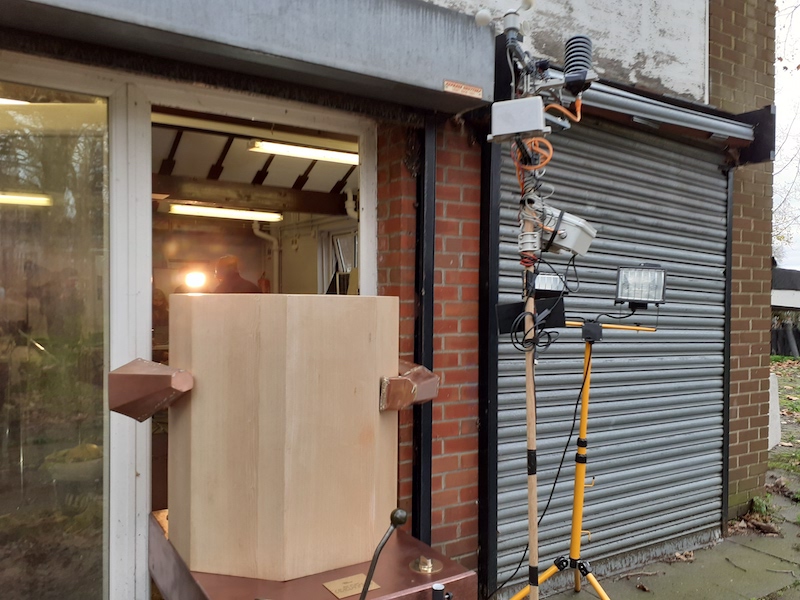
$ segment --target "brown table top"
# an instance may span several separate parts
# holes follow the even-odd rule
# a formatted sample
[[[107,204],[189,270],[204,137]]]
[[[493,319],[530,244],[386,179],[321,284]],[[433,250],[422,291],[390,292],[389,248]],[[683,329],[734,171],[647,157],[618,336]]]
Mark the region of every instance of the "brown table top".
[[[151,514],[150,537],[150,560],[151,574],[166,600],[177,600],[180,588],[180,597],[194,600],[335,600],[336,596],[322,584],[360,574],[366,575],[369,568],[369,561],[285,582],[263,580],[189,571],[175,550],[165,537],[163,528]],[[459,600],[477,600],[477,578],[475,573],[466,569],[400,529],[388,541],[378,561],[373,580],[381,587],[367,593],[367,600],[430,600],[432,583],[440,583]],[[409,565],[421,556],[442,561],[443,570],[435,574],[424,574],[413,571]],[[348,597],[358,600],[360,592]]]

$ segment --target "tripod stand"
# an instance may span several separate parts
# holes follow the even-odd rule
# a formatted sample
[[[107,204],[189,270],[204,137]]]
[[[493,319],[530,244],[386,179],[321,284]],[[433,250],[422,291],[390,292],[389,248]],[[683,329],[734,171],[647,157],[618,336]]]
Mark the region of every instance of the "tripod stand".
[[[568,327],[582,327],[582,337],[585,343],[583,374],[583,382],[581,390],[581,404],[574,484],[572,518],[569,557],[561,556],[555,559],[554,564],[538,576],[538,586],[557,573],[568,568],[574,569],[575,584],[573,589],[577,592],[581,591],[581,576],[585,578],[602,600],[610,600],[593,573],[589,562],[580,558],[584,501],[586,484],[588,420],[592,353],[594,343],[602,341],[602,329],[608,329],[634,331],[655,331],[656,328],[610,324],[601,324],[597,322],[588,322],[566,321]],[[529,585],[513,596],[510,600],[521,600],[531,592],[531,586]]]

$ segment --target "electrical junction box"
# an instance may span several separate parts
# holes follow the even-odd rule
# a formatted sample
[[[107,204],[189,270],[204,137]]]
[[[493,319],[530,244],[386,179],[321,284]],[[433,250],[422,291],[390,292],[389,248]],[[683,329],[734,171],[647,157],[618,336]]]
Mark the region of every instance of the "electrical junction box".
[[[545,125],[545,114],[542,98],[538,96],[533,96],[506,101],[496,102],[492,105],[492,133],[487,138],[489,142],[500,143],[512,140],[519,134],[522,138],[540,136],[550,132],[550,128]]]
[[[561,252],[582,255],[586,254],[597,233],[596,229],[579,217],[566,212],[562,213],[559,221],[559,215],[561,211],[548,206],[543,221],[545,227],[558,229],[552,239],[550,234],[545,233],[542,240],[542,248],[548,252],[557,253]]]

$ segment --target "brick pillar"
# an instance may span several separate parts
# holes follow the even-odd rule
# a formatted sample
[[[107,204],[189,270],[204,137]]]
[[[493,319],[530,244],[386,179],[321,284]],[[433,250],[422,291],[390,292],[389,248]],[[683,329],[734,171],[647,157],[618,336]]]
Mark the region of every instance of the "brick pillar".
[[[478,438],[477,433],[478,399],[478,300],[480,236],[480,146],[470,143],[467,133],[449,124],[439,126],[437,139],[436,212],[436,246],[434,290],[434,370],[441,378],[440,394],[433,404],[432,515],[432,543],[445,554],[471,568],[477,565]],[[416,201],[416,181],[404,165],[407,132],[403,127],[384,126],[379,129],[378,156],[378,244],[379,294],[399,296],[401,304],[401,354],[407,358],[413,357]],[[400,506],[409,509],[411,505],[412,475],[412,411],[401,412],[398,484]]]
[[[398,296],[400,304],[400,355],[407,360],[413,360],[414,350],[416,210],[416,180],[409,172],[404,163],[407,146],[407,129],[397,126],[381,126],[378,131],[378,171],[377,194],[378,238],[378,295]],[[399,415],[398,490],[399,506],[410,512],[411,508],[413,451],[412,446],[412,410],[403,410]]]
[[[764,478],[767,469],[769,388],[771,253],[772,163],[737,168],[734,177],[733,204],[733,232],[730,391],[729,517],[743,514],[751,498],[763,492]],[[774,103],[775,2],[762,0],[711,0],[709,4],[710,47],[709,66],[710,104],[734,114],[749,111]]]

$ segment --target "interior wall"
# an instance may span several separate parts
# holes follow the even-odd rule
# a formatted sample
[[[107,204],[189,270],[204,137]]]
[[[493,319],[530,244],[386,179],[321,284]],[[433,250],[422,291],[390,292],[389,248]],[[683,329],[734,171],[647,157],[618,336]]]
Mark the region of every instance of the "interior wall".
[[[310,233],[295,235],[281,236],[281,292],[289,294],[318,294],[317,272],[318,260],[318,249],[317,236]]]

